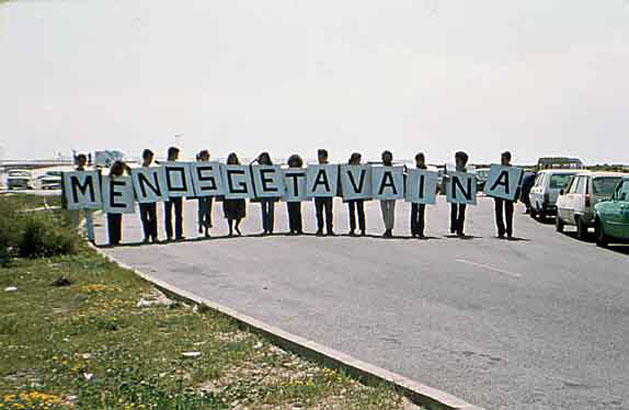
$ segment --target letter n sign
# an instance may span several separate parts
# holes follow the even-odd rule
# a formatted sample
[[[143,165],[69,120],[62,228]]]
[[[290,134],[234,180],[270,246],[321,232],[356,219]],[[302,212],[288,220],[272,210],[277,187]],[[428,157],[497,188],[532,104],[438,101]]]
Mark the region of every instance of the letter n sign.
[[[86,209],[99,209],[102,205],[100,179],[100,172],[96,170],[90,170],[88,171],[75,171],[63,173],[63,191],[67,205],[67,209],[71,210]]]
[[[448,202],[452,203],[476,205],[476,197],[477,191],[475,174],[460,172],[453,172],[448,173],[449,179],[446,185],[446,197]]]
[[[509,166],[504,166],[496,164],[491,164],[489,177],[485,185],[485,192],[488,196],[510,200],[514,200],[517,193],[517,189],[519,185],[522,174],[522,169],[520,168]]]

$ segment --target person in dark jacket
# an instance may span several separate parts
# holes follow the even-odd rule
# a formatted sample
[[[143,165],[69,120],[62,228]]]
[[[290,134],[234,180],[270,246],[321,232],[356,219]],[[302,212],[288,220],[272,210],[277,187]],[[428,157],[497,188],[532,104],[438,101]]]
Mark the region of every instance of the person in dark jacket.
[[[465,236],[464,232],[466,208],[466,204],[451,203],[450,224],[450,233],[457,234],[460,238]],[[455,156],[456,172],[467,172],[467,165],[469,158],[468,154],[462,151],[456,151]],[[446,174],[444,177],[444,181],[450,177]]]
[[[410,224],[411,228],[411,233],[413,237],[421,238],[425,238],[424,234],[425,220],[425,212],[426,204],[412,203],[411,208],[411,220]],[[416,168],[423,170],[427,169],[425,162],[425,155],[421,152],[416,154],[415,159],[416,164]]]
[[[172,198],[169,198],[165,203],[165,225],[167,236],[167,240],[171,241],[173,237],[172,218],[172,212],[174,206],[175,220],[175,239],[179,241],[184,239],[183,232],[183,198],[179,197]],[[167,161],[172,162],[177,161],[180,150],[176,147],[169,147],[167,155]]]
[[[224,215],[228,222],[229,232],[229,236],[233,236],[234,228],[238,236],[241,236],[240,225],[241,221],[246,215],[246,199],[229,199],[225,198],[223,201],[223,207]],[[240,161],[235,153],[230,153],[226,161],[227,165],[240,165]]]
[[[349,235],[354,237],[357,224],[356,221],[356,212],[358,215],[358,226],[360,230],[360,235],[365,237],[366,233],[366,226],[364,210],[364,199],[353,199],[347,201],[349,212],[350,230]],[[355,152],[351,154],[348,165],[360,165],[362,157],[360,153]]]
[[[314,200],[315,204],[317,224],[317,228],[316,235],[323,236],[324,220],[327,231],[327,235],[331,236],[335,235],[333,229],[333,197],[316,197]],[[318,164],[328,164],[328,151],[325,149],[318,149]],[[325,209],[325,221],[323,216]]]
[[[299,235],[303,234],[302,222],[301,207],[301,201],[287,201],[287,208],[289,219],[289,227],[291,235]],[[293,154],[288,158],[287,163],[289,168],[303,168],[303,161],[301,157],[297,154]]]
[[[530,214],[531,207],[530,205],[529,194],[531,189],[534,185],[536,177],[536,172],[526,172],[522,180],[521,188],[519,192],[518,196],[526,208],[525,213]]]
[[[198,197],[198,224],[199,234],[203,233],[205,237],[210,237],[210,233],[209,230],[212,226],[212,207],[213,199],[210,195],[205,197]],[[197,157],[197,161],[204,161],[206,162],[210,160],[210,154],[208,150],[203,150],[198,153]]]
[[[107,213],[107,217],[108,237],[110,246],[115,246],[119,245],[121,240],[122,226],[122,214],[116,213]],[[115,161],[112,165],[110,169],[110,178],[114,179],[122,177],[127,170],[128,170],[128,166],[122,161]]]
[[[143,228],[144,238],[144,243],[158,243],[157,207],[157,203],[140,203],[139,206],[141,220]],[[149,149],[145,149],[142,154],[142,167],[150,167],[153,161],[154,153]]]
[[[274,226],[274,214],[276,198],[260,198],[259,200],[260,202],[262,215],[263,235],[268,235],[273,234]],[[261,165],[272,165],[271,157],[268,152],[263,152],[257,157],[257,162]]]
[[[499,239],[503,239],[506,232],[507,238],[512,239],[513,235],[513,224],[514,202],[510,200],[494,197],[495,207],[495,216]],[[511,154],[508,150],[501,154],[501,166],[511,166]],[[503,216],[503,208],[504,210],[504,219]]]

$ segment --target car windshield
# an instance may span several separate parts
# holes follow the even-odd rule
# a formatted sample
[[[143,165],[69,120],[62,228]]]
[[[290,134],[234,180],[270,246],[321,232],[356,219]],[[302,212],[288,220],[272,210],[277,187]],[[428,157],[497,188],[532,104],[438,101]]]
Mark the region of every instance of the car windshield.
[[[601,177],[599,178],[595,178],[592,185],[594,194],[605,195],[611,195],[616,187],[621,177]]]
[[[553,189],[562,189],[566,187],[573,175],[574,174],[556,174],[551,176],[550,181],[550,188]]]

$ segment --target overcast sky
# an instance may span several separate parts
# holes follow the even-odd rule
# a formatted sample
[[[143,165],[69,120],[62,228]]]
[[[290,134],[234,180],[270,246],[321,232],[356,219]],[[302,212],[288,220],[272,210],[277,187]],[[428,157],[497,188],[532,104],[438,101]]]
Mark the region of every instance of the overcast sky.
[[[396,158],[410,158],[418,151],[425,151],[430,162],[450,161],[454,150],[467,150],[473,161],[495,161],[502,150],[511,149],[517,162],[532,162],[542,155],[563,154],[581,157],[587,162],[629,162],[629,6],[628,0],[320,0],[170,1],[100,0],[18,0],[0,4],[0,144],[5,158],[49,157],[60,151],[67,155],[70,150],[121,149],[134,156],[147,146],[161,154],[175,141],[189,158],[205,147],[217,158],[234,151],[247,158],[267,149],[276,158],[297,152],[314,159],[317,147],[328,147],[334,161],[345,161],[353,150],[369,158],[377,158],[383,149],[392,150]]]

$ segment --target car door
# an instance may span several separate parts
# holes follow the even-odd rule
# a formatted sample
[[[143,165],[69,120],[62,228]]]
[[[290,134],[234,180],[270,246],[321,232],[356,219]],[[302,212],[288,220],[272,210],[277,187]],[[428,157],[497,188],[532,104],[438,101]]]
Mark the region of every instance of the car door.
[[[629,238],[629,180],[625,180],[618,187],[609,206],[607,218],[609,235],[619,238]]]
[[[576,187],[575,193],[573,194],[572,201],[573,218],[576,223],[576,216],[582,217],[584,213],[585,209],[585,204],[589,180],[590,178],[587,176],[580,176]]]
[[[572,178],[565,190],[563,194],[558,197],[557,202],[557,215],[562,221],[570,223],[571,221],[571,214],[570,210],[571,206],[571,193],[576,185],[576,178]]]

